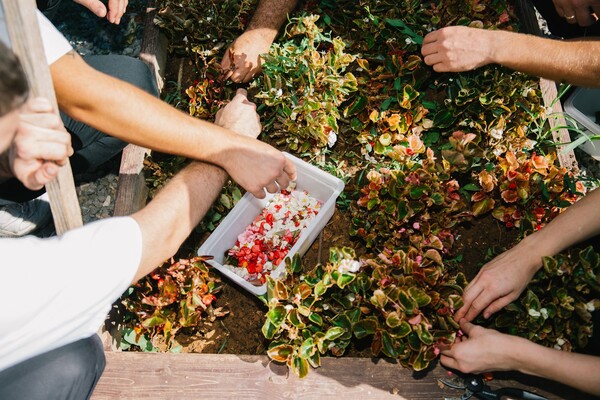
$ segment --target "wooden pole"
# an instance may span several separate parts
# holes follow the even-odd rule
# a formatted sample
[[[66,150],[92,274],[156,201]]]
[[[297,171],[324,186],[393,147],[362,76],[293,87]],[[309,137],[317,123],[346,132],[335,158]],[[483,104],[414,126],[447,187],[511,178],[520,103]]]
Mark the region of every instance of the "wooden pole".
[[[13,51],[18,57],[28,77],[33,96],[47,98],[51,103],[56,113],[59,113],[49,68],[47,64],[37,20],[35,0],[1,0],[6,20],[7,27]],[[46,185],[57,234],[60,235],[68,230],[82,226],[82,218],[70,165],[68,163],[59,170],[58,177]]]

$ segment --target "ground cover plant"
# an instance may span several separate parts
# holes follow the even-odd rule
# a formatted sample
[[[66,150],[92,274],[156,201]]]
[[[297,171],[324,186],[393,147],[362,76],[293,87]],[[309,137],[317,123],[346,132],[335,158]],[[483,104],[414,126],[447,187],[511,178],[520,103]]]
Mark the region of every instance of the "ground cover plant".
[[[419,52],[424,34],[452,23],[490,29],[519,29],[511,1],[409,1],[373,0],[333,1],[305,1],[263,60],[263,73],[249,84],[264,125],[263,140],[297,155],[346,181],[346,189],[336,206],[350,217],[346,234],[352,247],[331,247],[327,261],[308,265],[297,258],[286,260],[288,276],[280,281],[267,278],[268,289],[262,333],[269,342],[267,353],[274,361],[284,362],[301,377],[325,355],[342,356],[354,341],[369,341],[372,355],[396,358],[402,366],[423,370],[438,356],[437,345],[454,341],[459,328],[451,316],[461,305],[462,290],[468,282],[454,247],[462,226],[492,215],[506,230],[518,230],[521,237],[541,228],[586,192],[578,177],[557,164],[556,153],[561,147],[548,140],[547,115],[536,78],[494,66],[459,74],[438,74],[424,64]],[[600,265],[597,253],[590,247],[544,259],[544,266],[522,297],[485,324],[567,351],[584,347],[592,333],[591,312],[597,308],[600,296]],[[236,87],[219,79],[218,63],[227,44],[242,31],[255,5],[250,1],[164,1],[157,21],[170,38],[174,54],[185,54],[195,66],[194,77],[177,95],[191,115],[210,120]],[[142,336],[151,342],[161,337],[173,348],[179,346],[174,334],[226,314],[212,302],[218,301],[217,278],[198,258],[162,267],[123,300],[136,317],[131,322],[137,343]],[[209,233],[242,195],[234,185],[228,185],[198,231]],[[153,184],[170,175],[156,167]],[[204,292],[197,294],[193,286],[197,279]]]

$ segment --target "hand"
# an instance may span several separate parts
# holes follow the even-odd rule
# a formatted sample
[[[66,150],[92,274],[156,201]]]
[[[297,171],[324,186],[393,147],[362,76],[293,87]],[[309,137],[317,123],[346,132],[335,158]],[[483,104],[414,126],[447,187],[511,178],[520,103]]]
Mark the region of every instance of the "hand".
[[[120,21],[126,10],[128,4],[128,0],[108,0],[108,11],[105,4],[104,4],[99,0],[73,0],[74,2],[79,4],[87,8],[100,18],[104,18],[106,16],[109,22],[119,25]]]
[[[472,28],[461,26],[450,26],[431,32],[424,37],[423,45],[421,50],[425,63],[432,66],[436,72],[458,72],[472,70],[493,62],[493,37],[494,31],[487,31],[482,29]]]
[[[535,250],[535,243],[531,244],[535,239],[535,233],[522,241],[516,246],[498,256],[484,266],[464,290],[463,297],[464,304],[455,314],[456,321],[464,318],[468,321],[472,321],[481,311],[486,319],[519,297],[535,273],[541,266],[541,256]]]
[[[460,322],[461,330],[465,336],[457,338],[454,344],[441,346],[441,363],[445,366],[466,373],[471,373],[475,374],[493,371],[505,371],[518,369],[513,365],[514,361],[510,358],[513,354],[513,342],[524,339],[503,334],[491,329],[487,329],[473,324],[463,319]]]
[[[20,115],[20,123],[14,140],[9,150],[9,161],[14,176],[18,179],[30,190],[38,190],[57,176],[60,166],[65,164],[73,152],[70,135],[66,131],[59,116],[54,113],[51,105],[46,99],[38,98],[28,102],[24,107]]]
[[[233,82],[249,82],[255,75],[261,71],[261,61],[260,54],[268,53],[273,40],[260,29],[246,31],[233,42],[226,51],[221,63],[225,80],[230,78]]]
[[[256,111],[256,105],[247,99],[247,90],[239,88],[236,92],[234,98],[222,109],[217,112],[215,119],[215,124],[233,131],[236,133],[253,138],[257,138],[261,131],[260,119]]]
[[[553,0],[557,14],[565,19],[570,24],[577,24],[583,27],[589,26],[595,23],[600,15],[600,0]]]
[[[236,95],[229,104],[217,113],[215,123],[246,137],[237,137],[229,152],[220,164],[234,180],[257,198],[265,198],[265,187],[269,193],[275,193],[281,188],[288,187],[290,180],[296,180],[296,172],[294,164],[280,152],[272,147],[255,139],[260,132],[261,128],[255,105],[246,98],[246,90],[238,89]]]

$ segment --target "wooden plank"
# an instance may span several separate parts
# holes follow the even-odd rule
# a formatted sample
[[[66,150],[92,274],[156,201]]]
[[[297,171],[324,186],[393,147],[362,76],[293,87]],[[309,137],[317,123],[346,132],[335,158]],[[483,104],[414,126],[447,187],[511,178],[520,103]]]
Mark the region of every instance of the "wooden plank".
[[[49,68],[47,64],[37,20],[35,0],[2,0],[3,7],[7,23],[7,28],[11,41],[13,51],[17,54],[29,79],[32,95],[44,97],[50,101],[56,113],[59,113]],[[83,224],[70,164],[68,163],[59,170],[58,177],[45,186],[48,193],[56,230],[59,235],[70,229],[79,227]]]
[[[553,129],[560,126],[567,126],[563,113],[562,105],[559,100],[556,100],[558,95],[557,87],[555,82],[542,78],[540,80],[540,87],[545,105],[553,115],[548,117],[548,122],[551,128]],[[577,161],[573,150],[565,152],[564,150],[559,147],[557,151],[557,154],[560,165],[575,173],[579,170]],[[559,143],[566,143],[571,142],[570,136],[567,129],[562,128],[552,132],[554,142]]]
[[[143,174],[143,160],[150,150],[130,143],[123,151],[122,155],[115,201],[114,215],[129,215],[140,209],[145,205],[148,191]],[[157,87],[161,90],[164,84],[164,76],[166,64],[167,40],[160,32],[153,21],[157,11],[155,0],[149,0],[144,19],[145,23],[141,47],[140,59],[148,65],[152,72],[157,83]]]
[[[349,357],[335,358],[322,358],[322,367],[310,371],[306,378],[300,379],[288,372],[287,367],[269,361],[268,356],[200,354],[146,353],[106,353],[107,366],[92,396],[92,400],[115,399],[266,399],[322,399],[345,398],[377,400],[382,399],[410,399],[421,400],[442,399],[446,397],[460,397],[461,391],[439,386],[438,379],[447,376],[447,371],[438,365],[428,372],[415,373],[383,359],[353,358]],[[524,388],[553,400],[570,399],[588,400],[593,398],[566,387],[544,380],[515,374],[500,379],[496,378],[488,384],[494,389],[506,386]]]
[[[129,215],[142,208],[146,202],[148,191],[143,172],[143,163],[145,156],[150,152],[146,148],[131,144],[124,148],[122,155],[116,192],[114,214],[116,216]]]

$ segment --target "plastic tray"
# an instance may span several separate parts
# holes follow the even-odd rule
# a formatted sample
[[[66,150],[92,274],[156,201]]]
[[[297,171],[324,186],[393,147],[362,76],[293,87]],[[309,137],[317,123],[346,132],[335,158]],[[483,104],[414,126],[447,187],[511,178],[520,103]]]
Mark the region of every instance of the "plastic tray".
[[[564,106],[565,112],[585,128],[584,133],[589,136],[600,135],[600,126],[596,122],[596,113],[600,111],[600,89],[586,88],[576,88],[565,102]],[[600,160],[600,140],[585,141],[580,147],[584,151],[597,160]]]
[[[248,291],[258,296],[266,294],[266,284],[255,286],[222,265],[227,250],[234,246],[238,236],[254,219],[273,196],[268,194],[265,199],[258,199],[249,193],[246,193],[198,250],[198,255],[209,255],[215,257],[207,262],[224,275]],[[293,257],[296,253],[303,255],[314,241],[330,219],[334,213],[336,199],[344,188],[344,182],[336,177],[287,153],[282,153],[294,162],[297,170],[296,190],[306,190],[308,194],[322,202],[321,209],[309,226],[302,231],[296,243],[290,250],[287,257]],[[272,277],[276,278],[285,274],[285,262],[281,262],[271,273]]]

